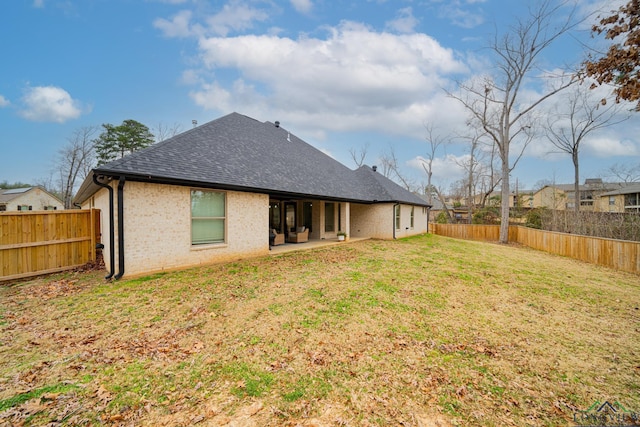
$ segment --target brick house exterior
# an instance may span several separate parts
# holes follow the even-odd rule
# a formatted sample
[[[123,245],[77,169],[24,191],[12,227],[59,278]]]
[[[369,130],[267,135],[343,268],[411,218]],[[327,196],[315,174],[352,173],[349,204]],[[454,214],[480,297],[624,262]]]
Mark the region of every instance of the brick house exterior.
[[[353,237],[390,239],[426,233],[429,206],[425,201],[379,174],[374,167],[363,166],[353,171],[293,135],[275,123],[263,123],[237,113],[233,113],[98,168],[84,181],[75,199],[83,208],[100,208],[104,259],[110,276],[117,278],[269,254],[271,230],[287,234],[303,228],[308,229],[309,239],[335,239],[340,231]]]

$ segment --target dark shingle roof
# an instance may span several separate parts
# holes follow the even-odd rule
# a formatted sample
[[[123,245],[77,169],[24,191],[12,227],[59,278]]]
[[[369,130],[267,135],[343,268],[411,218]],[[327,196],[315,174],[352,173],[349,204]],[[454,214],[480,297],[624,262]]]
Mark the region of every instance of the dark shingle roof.
[[[109,176],[124,176],[128,179],[222,188],[303,197],[311,197],[365,202],[382,201],[397,201],[425,205],[423,201],[391,181],[367,168],[370,174],[359,170],[355,172],[290,133],[285,129],[268,122],[264,123],[237,113],[232,113],[95,169],[95,174]],[[88,177],[75,198],[81,203],[97,189]]]
[[[354,173],[361,187],[366,193],[370,201],[377,202],[387,201],[398,202],[404,202],[421,205],[428,205],[423,199],[392,181],[368,166],[363,166],[354,171]]]

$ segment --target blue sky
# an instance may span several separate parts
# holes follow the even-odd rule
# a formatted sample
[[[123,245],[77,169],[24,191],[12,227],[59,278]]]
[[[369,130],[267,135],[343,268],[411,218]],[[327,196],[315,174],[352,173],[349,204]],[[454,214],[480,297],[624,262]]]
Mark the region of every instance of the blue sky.
[[[154,131],[160,126],[190,129],[193,119],[201,124],[235,111],[263,121],[280,121],[283,127],[350,167],[355,167],[348,150],[367,147],[366,164],[379,164],[379,156],[392,147],[404,173],[417,184],[426,180],[419,161],[427,152],[425,125],[432,125],[439,135],[458,134],[465,129],[466,114],[460,103],[446,96],[445,89],[455,91],[457,83],[491,70],[486,42],[496,29],[503,30],[535,2],[504,0],[295,0],[285,1],[263,0],[14,0],[4,3],[0,17],[0,49],[3,59],[0,71],[0,181],[37,182],[51,176],[55,155],[78,128],[105,123],[118,124],[127,119],[139,120]],[[610,164],[640,162],[640,117],[636,114],[630,120],[589,137],[582,152],[582,178],[606,176]],[[512,175],[522,187],[532,187],[542,179],[572,183],[573,171],[568,155],[548,154],[552,149],[542,137],[531,143]],[[588,21],[571,35],[560,40],[542,59],[541,70],[551,70],[579,62],[585,56],[581,41],[591,42]],[[443,147],[436,156],[434,182],[445,187],[462,176],[456,160],[465,159],[466,145],[454,142]],[[576,0],[578,13],[617,7],[621,0]],[[532,85],[526,89],[533,94],[541,88]]]

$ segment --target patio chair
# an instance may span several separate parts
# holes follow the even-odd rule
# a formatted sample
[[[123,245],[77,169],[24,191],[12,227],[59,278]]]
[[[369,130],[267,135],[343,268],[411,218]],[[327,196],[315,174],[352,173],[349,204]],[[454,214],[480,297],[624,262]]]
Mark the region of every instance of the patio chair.
[[[285,237],[284,233],[279,233],[274,229],[272,229],[272,236],[274,236],[272,246],[280,245],[285,243]]]
[[[287,241],[291,243],[300,243],[307,242],[308,238],[309,230],[305,228],[307,227],[302,226],[304,227],[300,227],[294,232],[289,232],[289,234],[287,238]]]

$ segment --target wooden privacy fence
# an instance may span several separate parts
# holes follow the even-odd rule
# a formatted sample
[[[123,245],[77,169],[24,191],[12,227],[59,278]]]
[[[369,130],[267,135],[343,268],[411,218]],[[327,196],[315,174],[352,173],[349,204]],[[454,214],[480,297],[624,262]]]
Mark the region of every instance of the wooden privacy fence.
[[[576,235],[534,229],[521,226],[509,226],[509,241],[519,243],[531,248],[592,263],[597,264],[624,271],[640,274],[640,242],[618,240]],[[433,233],[449,237],[473,240],[492,241],[499,241],[499,225],[442,224],[429,224]]]
[[[96,259],[96,243],[100,242],[100,211],[96,209],[90,210],[78,210],[4,213],[0,214],[0,281],[4,281],[61,271],[78,267]]]

